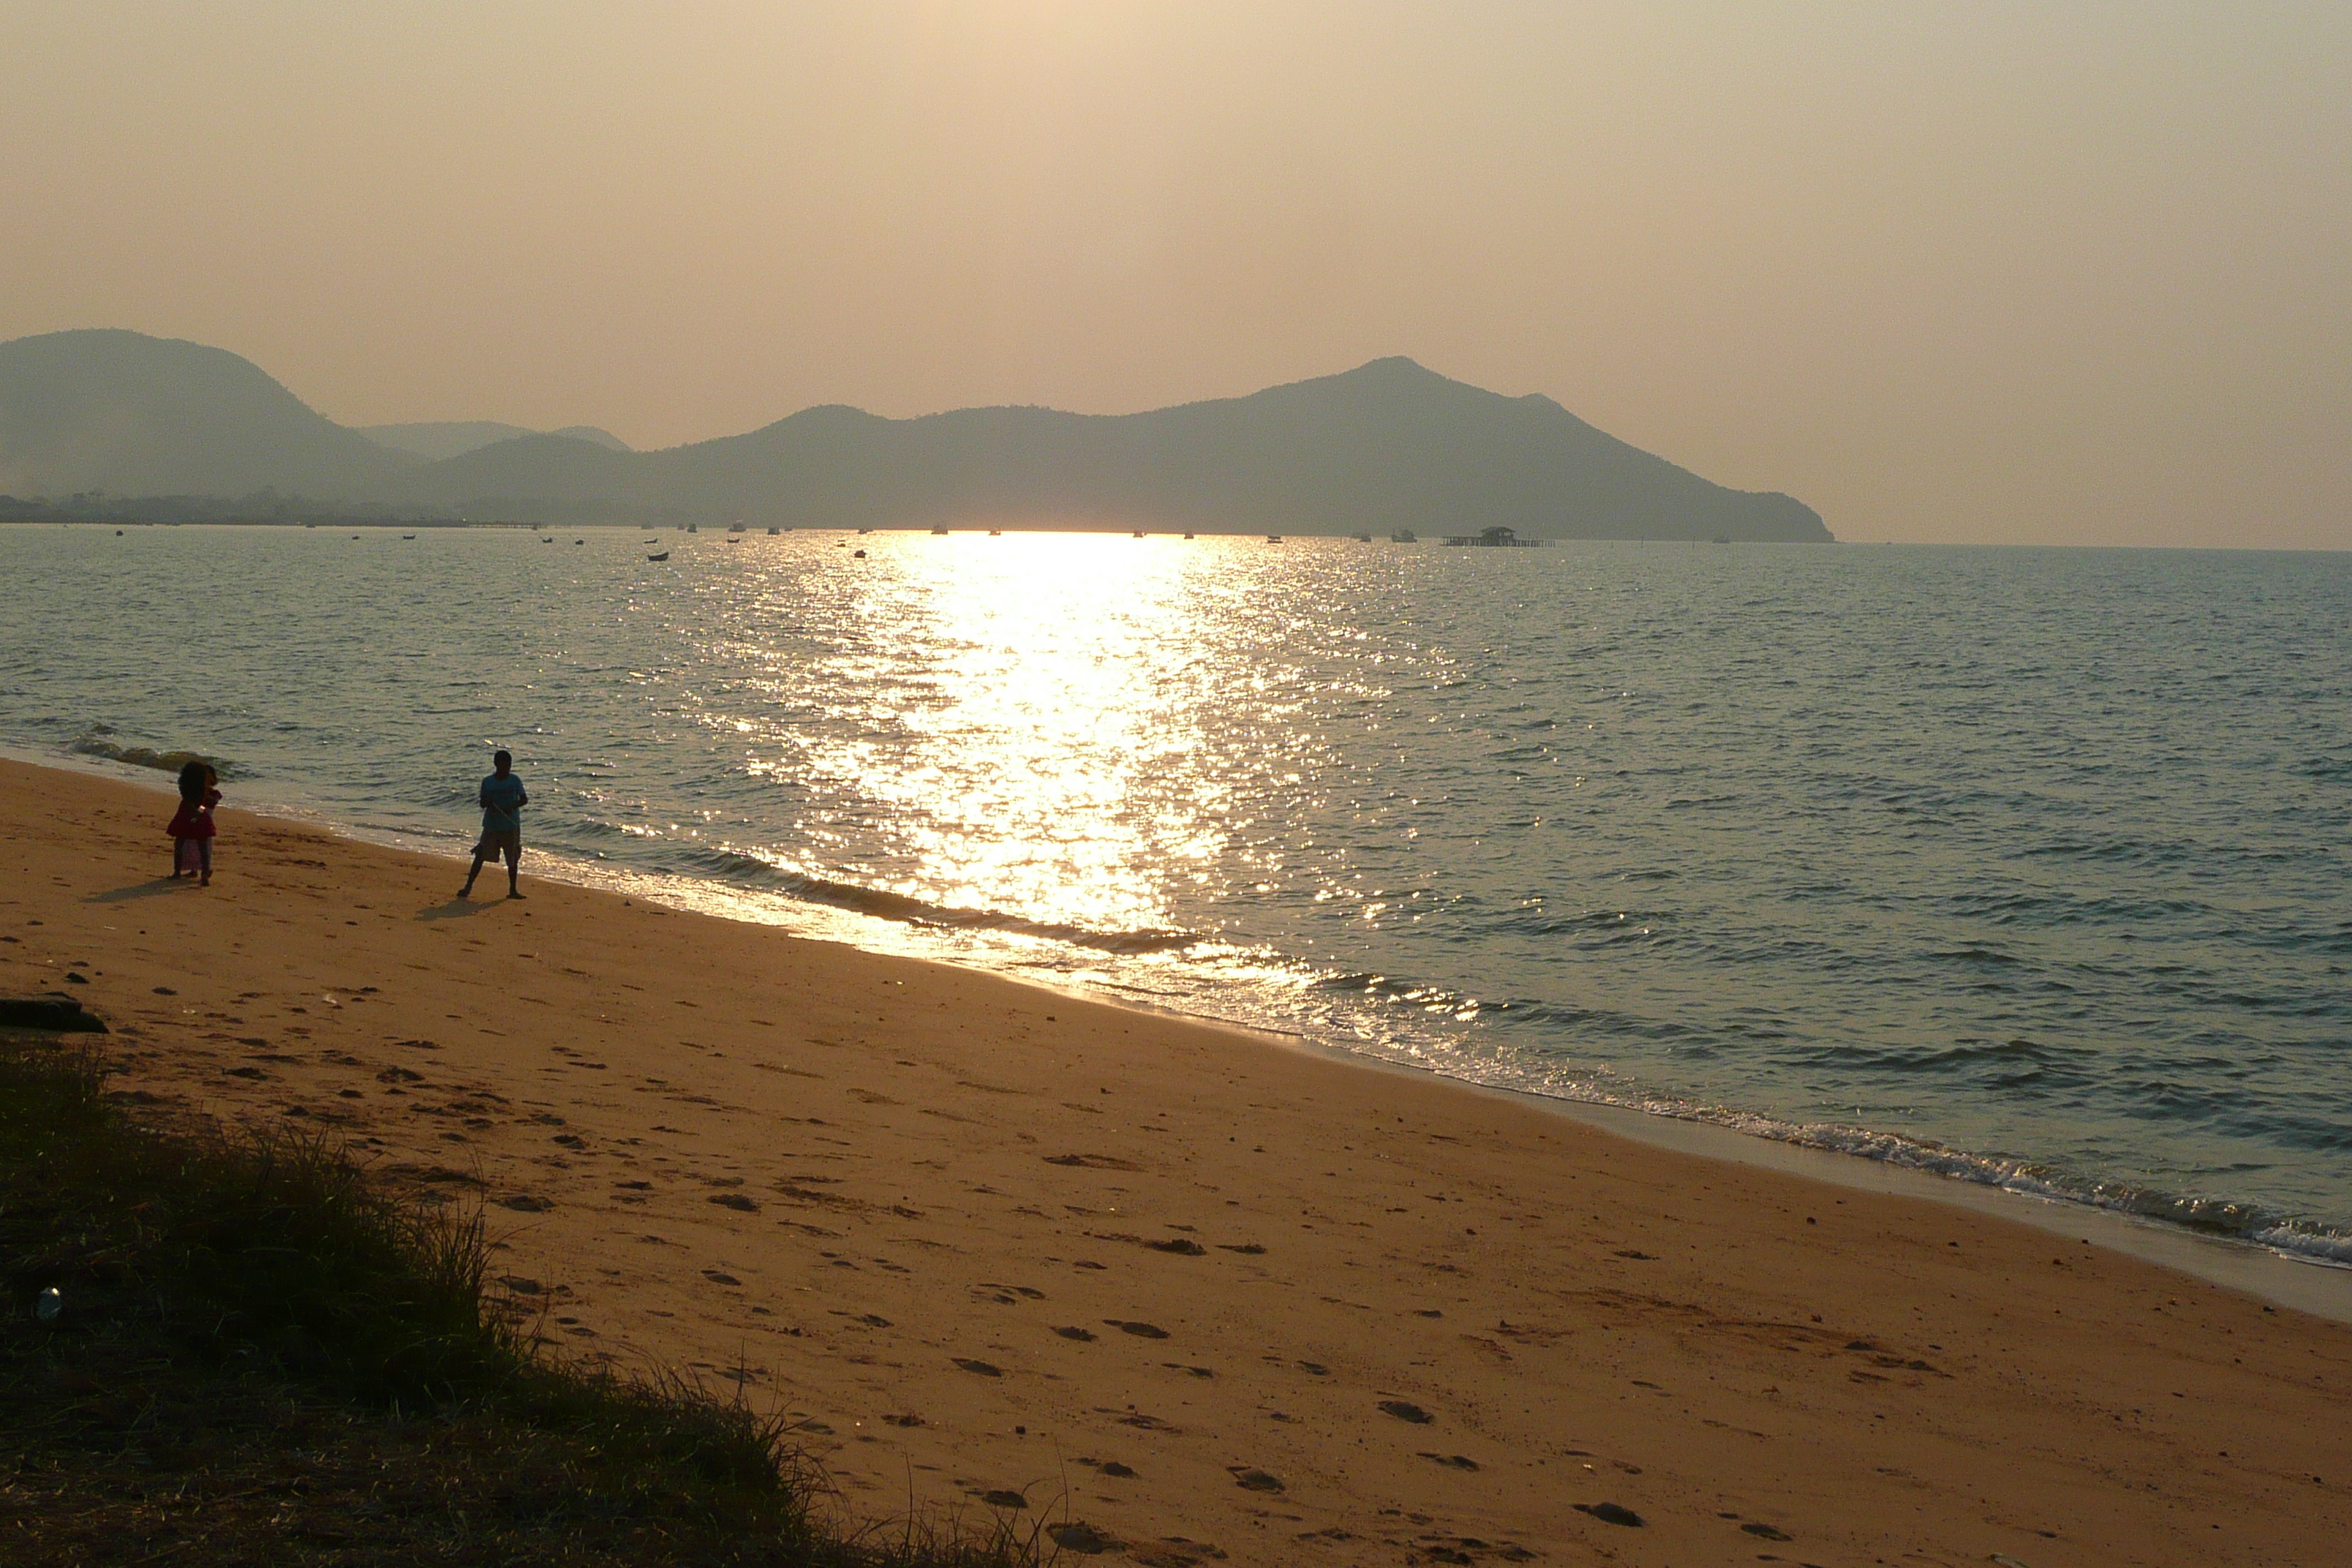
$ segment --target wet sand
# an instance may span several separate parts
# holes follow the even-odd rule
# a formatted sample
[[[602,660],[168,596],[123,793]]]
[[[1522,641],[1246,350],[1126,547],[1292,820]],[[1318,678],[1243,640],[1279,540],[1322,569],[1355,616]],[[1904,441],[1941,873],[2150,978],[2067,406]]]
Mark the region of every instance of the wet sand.
[[[455,901],[462,867],[226,811],[213,888],[168,882],[167,797],[84,774],[0,763],[0,994],[69,992],[110,1020],[119,1090],[177,1111],[331,1131],[404,1188],[489,1205],[505,1276],[566,1352],[686,1369],[796,1413],[849,1518],[1021,1507],[1142,1564],[1525,1561],[1706,1563],[2337,1563],[2352,1518],[2352,1330],[2003,1218],[1658,1149],[1532,1106],[1222,1030],[529,879],[526,900]]]

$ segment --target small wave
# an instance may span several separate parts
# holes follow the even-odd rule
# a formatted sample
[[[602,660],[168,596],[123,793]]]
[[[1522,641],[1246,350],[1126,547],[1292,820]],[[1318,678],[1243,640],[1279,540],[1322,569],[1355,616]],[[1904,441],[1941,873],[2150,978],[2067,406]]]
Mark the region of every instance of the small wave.
[[[182,750],[160,751],[139,745],[123,746],[104,739],[100,731],[94,731],[71,742],[67,749],[75,754],[100,757],[130,765],[175,773],[192,761],[208,763],[225,779],[235,776],[233,768],[223,760],[199,752]]]
[[[1972,1153],[1895,1133],[1823,1123],[1794,1123],[1744,1112],[1650,1099],[1630,1100],[1597,1092],[1587,1096],[1559,1096],[1613,1104],[1679,1120],[1709,1123],[1796,1146],[1840,1153],[2054,1202],[2073,1203],[2260,1246],[2305,1261],[2352,1268],[2352,1235],[2289,1217],[2260,1205],[2171,1193],[2129,1184],[2083,1182],[2019,1159]]]
[[[785,870],[757,855],[726,847],[688,849],[677,857],[691,872],[714,876],[735,885],[755,886],[860,914],[915,925],[962,931],[986,931],[1037,938],[1114,953],[1137,954],[1173,951],[1192,946],[1201,940],[1192,933],[1168,930],[1103,931],[1067,923],[1040,921],[996,910],[942,905],[883,889]]]

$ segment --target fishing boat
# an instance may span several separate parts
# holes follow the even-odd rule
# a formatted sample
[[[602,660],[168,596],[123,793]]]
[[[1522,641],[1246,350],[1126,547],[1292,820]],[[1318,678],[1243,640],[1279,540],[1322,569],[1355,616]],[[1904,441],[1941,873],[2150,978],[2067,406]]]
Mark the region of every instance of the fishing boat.
[[[943,537],[949,535],[950,530],[943,526],[930,529],[930,535]]]
[[[649,554],[647,560],[654,563],[667,562],[671,553],[666,550],[661,552]]]
[[[1276,534],[1270,534],[1265,537],[1265,542],[1272,544],[1279,544],[1284,542],[1283,536]]]
[[[1359,531],[1351,536],[1355,542],[1371,542],[1370,535],[1367,532]]]
[[[1400,529],[1391,532],[1390,541],[1394,543],[1412,543],[1418,542],[1417,535],[1412,529]]]

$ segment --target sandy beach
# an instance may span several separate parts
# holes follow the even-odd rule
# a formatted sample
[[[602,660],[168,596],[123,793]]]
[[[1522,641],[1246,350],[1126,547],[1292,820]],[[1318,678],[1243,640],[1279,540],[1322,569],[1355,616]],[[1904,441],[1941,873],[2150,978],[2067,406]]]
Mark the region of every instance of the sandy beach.
[[[2352,1330],[2022,1224],[1647,1147],[1538,1108],[1243,1035],[535,879],[523,901],[454,900],[463,867],[227,810],[211,889],[168,882],[165,795],[78,773],[1,763],[0,994],[68,992],[108,1020],[119,1088],[156,1109],[332,1131],[394,1183],[488,1207],[506,1277],[568,1352],[686,1370],[793,1412],[851,1520],[1005,1508],[1089,1528],[1066,1539],[1145,1564],[1528,1561],[1700,1563],[2326,1564],[2343,1561],[2352,1503]]]

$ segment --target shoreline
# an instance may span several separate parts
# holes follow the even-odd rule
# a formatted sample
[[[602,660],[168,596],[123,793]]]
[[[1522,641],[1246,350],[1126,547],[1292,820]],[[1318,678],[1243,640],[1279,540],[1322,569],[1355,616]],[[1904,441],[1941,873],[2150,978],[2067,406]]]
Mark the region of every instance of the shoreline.
[[[563,1353],[679,1371],[789,1414],[852,1519],[992,1509],[1087,1524],[1140,1564],[1447,1562],[1752,1563],[1769,1542],[1785,1562],[2266,1563],[2334,1562],[2352,1513],[2352,1330],[1998,1216],[1653,1147],[1501,1096],[932,963],[880,956],[554,882],[527,882],[527,900],[457,903],[447,862],[229,811],[211,889],[169,883],[155,795],[88,774],[0,764],[0,837],[16,871],[0,907],[0,981],[12,994],[68,989],[108,1019],[115,1089],[155,1108],[343,1140],[397,1193],[486,1206],[504,1280]]]
[[[1240,1034],[1352,1066],[1378,1068],[1466,1092],[1497,1096],[1658,1148],[1797,1175],[1843,1187],[1926,1199],[2058,1234],[2088,1236],[2095,1245],[2338,1322],[2352,1323],[2352,1266],[2278,1246],[2256,1237],[2211,1232],[2064,1191],[2025,1192],[2000,1181],[1946,1173],[1809,1141],[1801,1125],[1756,1117],[1778,1131],[1756,1131],[1724,1117],[1519,1089],[1409,1064],[1294,1029],[1186,1011],[1096,988],[912,951],[914,945],[856,941],[856,936],[898,931],[904,922],[815,903],[808,919],[759,919],[756,901],[734,889],[730,900],[700,900],[677,897],[685,879],[629,868],[604,869],[565,855],[534,850],[532,860],[568,886],[658,903],[674,910],[787,934],[795,940],[841,943],[885,959],[956,965],[1068,999]],[[26,746],[0,746],[0,762],[115,781],[169,795],[169,775],[94,752],[47,757]],[[297,807],[266,805],[254,814],[387,850],[467,864],[467,858],[418,835],[352,829]],[[779,893],[769,901],[797,910],[804,902]],[[1954,1158],[1989,1168],[1987,1158],[1960,1152]]]

